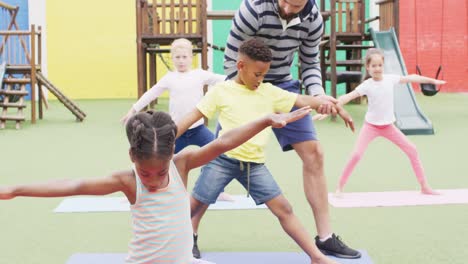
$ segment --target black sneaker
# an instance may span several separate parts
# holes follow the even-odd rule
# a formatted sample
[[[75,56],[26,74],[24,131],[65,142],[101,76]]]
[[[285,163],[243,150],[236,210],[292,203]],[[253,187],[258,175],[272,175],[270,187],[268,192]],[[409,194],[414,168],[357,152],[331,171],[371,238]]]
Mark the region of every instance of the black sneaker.
[[[194,258],[199,259],[201,258],[201,254],[197,244],[198,235],[196,234],[194,234],[193,236],[194,244],[193,242],[192,254]]]
[[[316,245],[321,252],[326,255],[331,255],[340,258],[353,259],[362,257],[360,252],[349,247],[342,241],[340,237],[335,235],[336,234],[332,234],[332,237],[323,242],[321,242],[318,236],[315,237]]]

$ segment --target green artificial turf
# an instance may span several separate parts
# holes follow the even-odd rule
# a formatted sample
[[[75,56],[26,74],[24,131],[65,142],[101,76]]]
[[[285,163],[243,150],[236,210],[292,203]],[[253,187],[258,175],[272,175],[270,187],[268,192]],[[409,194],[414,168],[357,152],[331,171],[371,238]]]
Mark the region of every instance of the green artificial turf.
[[[14,123],[9,123],[6,129],[0,131],[0,185],[38,182],[50,179],[104,176],[115,170],[126,169],[131,165],[128,155],[128,147],[123,127],[119,122],[134,100],[77,101],[88,116],[83,123],[76,123],[72,114],[58,102],[53,101],[43,120],[39,120],[35,126],[26,121],[20,130],[14,130]],[[366,250],[375,263],[460,264],[468,262],[468,257],[466,237],[468,233],[468,205],[438,205],[428,206],[366,208],[347,209],[330,207],[331,221],[334,231],[353,247]],[[0,201],[0,263],[31,264],[35,263],[62,264],[75,252],[126,252],[131,233],[129,213],[75,213],[59,214],[51,212],[63,198],[18,198],[10,201]],[[423,97],[418,94],[417,99],[425,114],[432,120],[436,134],[429,136],[409,136],[417,147],[429,181],[435,189],[468,188],[468,157],[465,152],[468,147],[468,94],[439,94],[434,97]],[[268,210],[242,210],[238,211],[208,211],[200,228],[199,246],[205,251],[300,251],[298,247],[282,230],[277,221]],[[411,190],[418,190],[418,186],[407,158],[394,145],[383,139],[377,139],[370,146],[353,173],[345,190],[351,192]],[[310,232],[311,236],[315,236],[315,227],[311,210],[305,199],[302,186],[301,163],[294,152],[282,153],[273,136],[267,149],[267,165],[293,206],[295,212]],[[325,153],[325,169],[329,191],[333,191],[342,169],[352,149],[357,135],[346,130],[342,121],[338,119],[337,123],[326,119],[315,124]],[[362,123],[366,105],[346,105],[359,128]],[[235,183],[226,188],[228,192],[235,194],[245,193],[239,184]],[[198,170],[194,170],[189,185],[190,189],[198,174]],[[165,109],[168,103],[163,99],[158,108]]]

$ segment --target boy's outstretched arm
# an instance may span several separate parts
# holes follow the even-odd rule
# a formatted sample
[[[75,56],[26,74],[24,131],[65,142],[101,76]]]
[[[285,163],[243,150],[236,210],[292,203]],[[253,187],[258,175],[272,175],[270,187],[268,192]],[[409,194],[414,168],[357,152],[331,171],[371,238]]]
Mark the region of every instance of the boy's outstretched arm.
[[[338,102],[335,98],[327,96],[328,97],[320,96],[298,95],[295,103],[294,106],[298,107],[302,107],[309,106],[313,109],[318,113],[323,114],[329,114],[336,115],[336,110],[333,106]]]
[[[107,177],[84,179],[72,179],[54,180],[42,183],[18,185],[14,186],[0,186],[0,199],[11,199],[19,196],[30,197],[61,197],[77,195],[104,195],[125,190],[125,186],[119,174],[115,174]]]
[[[402,76],[400,79],[400,83],[407,83],[411,82],[422,83],[428,83],[436,85],[442,85],[446,83],[445,81],[431,78],[428,77],[415,74],[410,74],[412,75]]]
[[[177,134],[176,138],[178,138],[190,128],[190,126],[194,124],[195,122],[204,117],[204,115],[196,108],[188,114],[181,120],[176,124],[177,126]]]
[[[275,114],[271,114],[226,132],[210,143],[201,148],[190,151],[184,151],[177,155],[178,163],[183,166],[178,167],[180,173],[184,174],[192,169],[203,165],[225,152],[235,148],[239,146],[253,137],[264,129],[270,126],[277,128],[283,127],[288,123],[293,122],[309,114],[311,110],[310,107],[304,107],[289,113]]]

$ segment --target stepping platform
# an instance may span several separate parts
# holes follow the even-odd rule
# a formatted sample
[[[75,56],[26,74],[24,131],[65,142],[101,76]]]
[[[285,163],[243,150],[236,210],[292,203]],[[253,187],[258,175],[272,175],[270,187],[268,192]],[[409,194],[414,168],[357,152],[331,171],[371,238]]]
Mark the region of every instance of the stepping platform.
[[[287,263],[302,264],[310,264],[310,259],[305,253],[289,252],[208,252],[203,255],[203,259],[218,264],[261,264],[265,263],[272,264],[283,264]],[[65,264],[125,264],[126,253],[78,253],[71,256]],[[360,259],[342,259],[331,257],[330,258],[341,264],[374,264],[365,250],[359,250],[362,255]]]
[[[60,213],[87,212],[126,212],[130,211],[130,206],[128,200],[124,197],[71,197],[63,200],[53,212]],[[208,210],[234,210],[257,209],[263,209],[268,208],[264,205],[257,206],[251,198],[247,198],[246,195],[233,195],[234,201],[218,201],[210,206]]]
[[[454,204],[468,204],[468,189],[448,189],[444,190],[437,190],[441,195],[424,195],[417,191],[406,191],[384,192],[367,192],[343,193],[339,196],[337,196],[333,193],[329,193],[329,202],[332,206],[337,207],[351,208],[354,207],[380,207],[403,206],[433,205]]]

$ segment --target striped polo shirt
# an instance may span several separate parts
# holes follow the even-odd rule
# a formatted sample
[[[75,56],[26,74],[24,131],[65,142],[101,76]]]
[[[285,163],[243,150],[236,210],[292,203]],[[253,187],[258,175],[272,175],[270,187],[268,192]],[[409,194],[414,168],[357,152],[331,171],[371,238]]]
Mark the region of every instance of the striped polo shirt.
[[[141,182],[139,177],[135,169],[134,170],[136,181],[137,195],[135,204],[130,206],[131,210],[133,227],[133,237],[129,244],[129,252],[126,263],[139,264],[186,264],[190,263],[192,258],[193,234],[190,216],[190,205],[188,193],[180,177],[173,161],[170,161],[169,182],[168,186],[155,192],[149,192]]]
[[[303,10],[294,18],[289,23],[279,17],[278,0],[243,0],[233,20],[225,51],[224,64],[225,71],[229,78],[234,78],[237,73],[236,62],[238,50],[242,42],[253,37],[260,39],[266,43],[272,51],[273,55],[273,60],[269,71],[265,77],[264,81],[276,84],[292,80],[291,69],[294,57],[294,53],[298,50],[301,67],[301,74],[303,83],[312,95],[325,94],[322,86],[319,53],[319,45],[323,31],[323,20],[314,0],[308,0]]]

